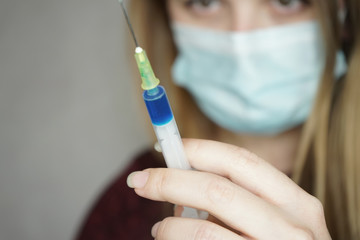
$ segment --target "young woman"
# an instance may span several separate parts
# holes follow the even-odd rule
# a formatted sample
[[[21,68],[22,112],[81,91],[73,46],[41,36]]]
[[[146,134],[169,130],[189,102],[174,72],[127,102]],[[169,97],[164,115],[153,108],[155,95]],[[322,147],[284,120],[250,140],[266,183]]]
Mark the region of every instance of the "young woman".
[[[360,239],[360,178],[357,174],[360,170],[360,133],[358,125],[360,118],[359,80],[360,74],[360,5],[358,0],[339,1],[334,0],[131,0],[133,23],[142,47],[146,49],[155,70],[168,92],[183,137],[210,139],[215,141],[190,139],[184,140],[185,150],[192,166],[199,171],[184,171],[161,168],[132,173],[127,180],[129,187],[134,188],[137,195],[148,199],[176,204],[175,215],[159,222],[152,229],[153,238],[161,239]],[[206,220],[180,218],[182,206],[189,206],[209,212],[211,216]],[[98,206],[107,202],[100,200],[93,212],[97,212]],[[88,220],[83,232],[91,226]]]

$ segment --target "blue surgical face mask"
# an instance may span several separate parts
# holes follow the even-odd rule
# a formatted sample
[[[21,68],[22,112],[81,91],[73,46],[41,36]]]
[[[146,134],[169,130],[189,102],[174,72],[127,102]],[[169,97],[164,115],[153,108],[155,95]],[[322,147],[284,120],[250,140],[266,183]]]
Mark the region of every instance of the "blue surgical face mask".
[[[200,108],[209,118],[222,127],[235,132],[263,135],[272,135],[280,133],[303,123],[311,110],[325,61],[319,27],[316,22],[305,22],[287,25],[249,32],[223,32],[197,28],[176,23],[172,24],[173,34],[179,53],[173,66],[173,77],[176,84],[185,88],[192,94]],[[336,77],[344,74],[346,70],[345,56],[339,52],[337,56]]]

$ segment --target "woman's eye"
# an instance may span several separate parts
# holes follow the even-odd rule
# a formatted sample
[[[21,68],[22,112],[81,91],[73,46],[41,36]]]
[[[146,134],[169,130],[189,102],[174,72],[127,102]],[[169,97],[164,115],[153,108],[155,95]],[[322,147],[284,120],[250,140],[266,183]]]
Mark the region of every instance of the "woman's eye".
[[[185,3],[186,7],[198,14],[202,14],[204,15],[211,14],[215,13],[220,10],[221,6],[221,0],[187,0]]]
[[[276,11],[281,14],[289,14],[296,13],[302,10],[306,5],[310,5],[310,4],[309,0],[270,0],[271,7]]]

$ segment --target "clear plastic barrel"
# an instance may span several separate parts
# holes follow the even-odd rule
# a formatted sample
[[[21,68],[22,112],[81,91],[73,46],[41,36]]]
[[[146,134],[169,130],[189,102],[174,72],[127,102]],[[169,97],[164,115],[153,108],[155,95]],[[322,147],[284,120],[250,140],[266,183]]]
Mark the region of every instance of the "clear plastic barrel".
[[[166,124],[160,126],[154,125],[153,126],[164,157],[167,165],[169,168],[186,169],[184,170],[192,169],[186,157],[180,135],[174,117],[171,121]]]

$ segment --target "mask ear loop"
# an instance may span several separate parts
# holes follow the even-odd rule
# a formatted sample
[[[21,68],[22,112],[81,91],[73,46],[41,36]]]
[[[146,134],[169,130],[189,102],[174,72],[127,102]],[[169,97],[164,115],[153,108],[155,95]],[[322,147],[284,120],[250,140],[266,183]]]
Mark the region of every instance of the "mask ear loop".
[[[345,55],[346,61],[348,58],[348,54],[350,50],[351,42],[351,38],[348,25],[349,25],[348,13],[348,9],[346,5],[346,1],[342,0],[338,1],[338,6],[339,8],[337,16],[340,25],[341,37],[341,48]]]
[[[348,9],[344,6],[340,6],[340,9],[338,11],[338,19],[341,25],[344,26],[345,23],[347,18],[348,13]]]

